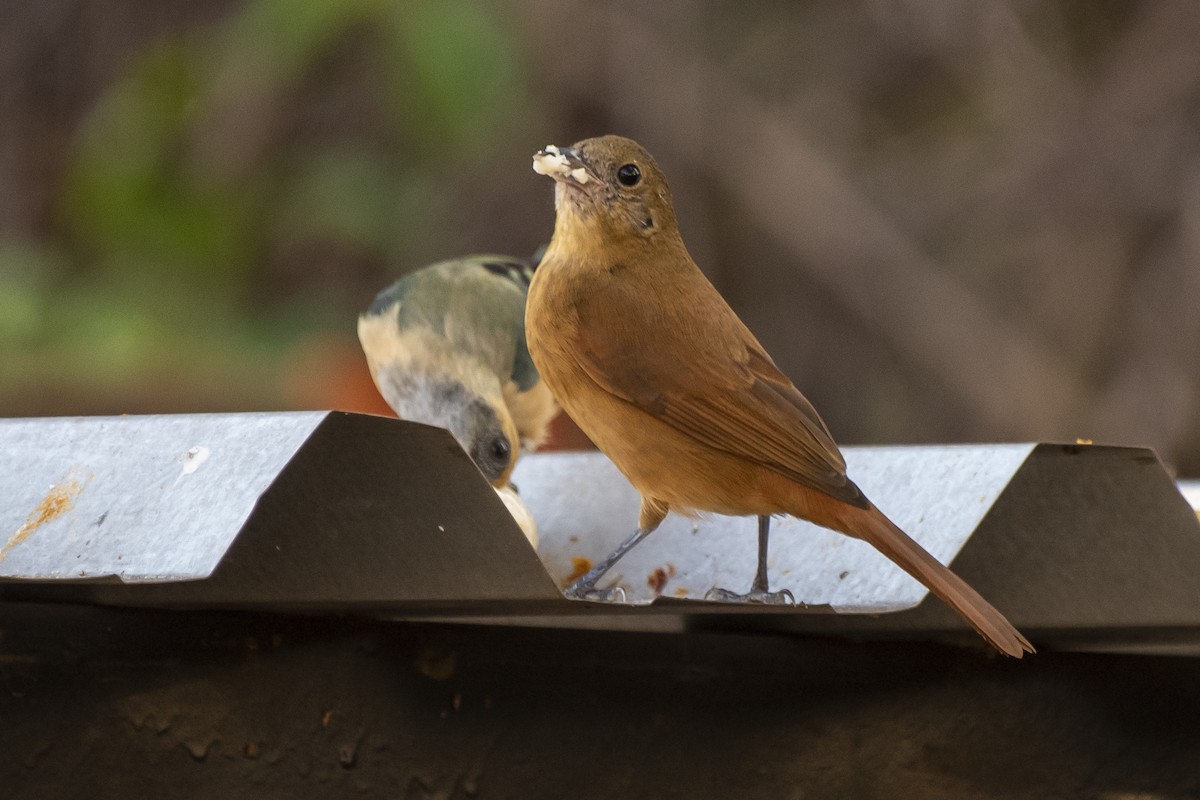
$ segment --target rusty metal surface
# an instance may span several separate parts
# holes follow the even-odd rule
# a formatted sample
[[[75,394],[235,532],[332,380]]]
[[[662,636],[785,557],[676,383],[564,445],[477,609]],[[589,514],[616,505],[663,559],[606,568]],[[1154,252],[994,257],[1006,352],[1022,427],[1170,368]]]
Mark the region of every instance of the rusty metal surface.
[[[404,624],[367,620],[0,604],[0,785],[6,800],[173,798],[347,798],[555,800],[598,797],[735,798],[746,800],[1010,798],[1185,798],[1200,795],[1200,693],[1193,660],[1043,652],[1019,662],[991,657],[982,650],[911,643],[856,643],[817,638],[692,633],[682,636]]]

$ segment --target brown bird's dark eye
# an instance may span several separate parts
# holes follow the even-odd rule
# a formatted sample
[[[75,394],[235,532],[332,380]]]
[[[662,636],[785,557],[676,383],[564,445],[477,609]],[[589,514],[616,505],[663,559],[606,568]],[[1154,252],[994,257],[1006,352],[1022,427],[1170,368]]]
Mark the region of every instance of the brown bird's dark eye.
[[[640,169],[634,164],[630,163],[620,167],[617,172],[617,176],[620,183],[626,186],[634,186],[640,181],[641,175]]]

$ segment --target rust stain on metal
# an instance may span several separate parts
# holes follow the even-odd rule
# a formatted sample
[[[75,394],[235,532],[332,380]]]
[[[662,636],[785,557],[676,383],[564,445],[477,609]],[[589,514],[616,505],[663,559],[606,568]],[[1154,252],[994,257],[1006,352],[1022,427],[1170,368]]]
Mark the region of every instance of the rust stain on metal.
[[[572,569],[571,573],[565,578],[564,585],[568,585],[580,578],[590,570],[593,566],[593,562],[589,558],[575,556],[577,557],[571,557]]]
[[[69,480],[54,486],[28,516],[25,523],[14,533],[0,550],[0,561],[4,560],[13,549],[27,539],[41,526],[59,517],[74,508],[75,500],[83,489],[76,480]]]
[[[661,567],[657,567],[647,578],[647,585],[653,590],[655,595],[657,596],[662,594],[670,578],[674,577],[676,573],[676,569],[674,565],[668,562],[665,568]]]

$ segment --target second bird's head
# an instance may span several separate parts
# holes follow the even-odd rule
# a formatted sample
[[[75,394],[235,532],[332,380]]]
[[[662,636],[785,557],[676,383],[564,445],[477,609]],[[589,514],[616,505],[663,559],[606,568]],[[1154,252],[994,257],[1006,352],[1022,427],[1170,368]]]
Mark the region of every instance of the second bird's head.
[[[653,243],[679,235],[670,191],[665,176],[651,155],[638,143],[626,137],[608,135],[582,140],[569,147],[549,146],[535,154],[533,166],[535,171],[553,178],[557,182],[555,200],[557,214],[555,236],[562,244],[596,235],[605,237],[608,242]]]
[[[461,381],[443,372],[431,373],[410,368],[395,370],[384,367],[377,375],[381,390],[400,418],[447,429],[491,484],[498,488],[507,485],[521,447],[516,428],[499,396],[490,398],[466,384],[481,381]]]

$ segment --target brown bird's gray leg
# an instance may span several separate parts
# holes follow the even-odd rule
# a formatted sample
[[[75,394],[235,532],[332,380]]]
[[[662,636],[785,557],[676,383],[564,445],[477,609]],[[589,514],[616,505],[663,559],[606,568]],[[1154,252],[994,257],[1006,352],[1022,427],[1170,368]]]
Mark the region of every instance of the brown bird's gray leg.
[[[594,566],[580,578],[563,590],[566,597],[573,599],[589,600],[609,602],[621,602],[625,600],[625,591],[618,586],[598,590],[595,585],[619,559],[652,532],[653,528],[648,530],[640,527],[602,561]]]
[[[758,520],[758,557],[756,574],[749,592],[741,595],[725,589],[715,587],[705,594],[705,599],[729,602],[748,602],[770,604],[796,605],[791,591],[785,589],[777,592],[768,591],[767,560],[770,519],[769,515],[759,515]]]

